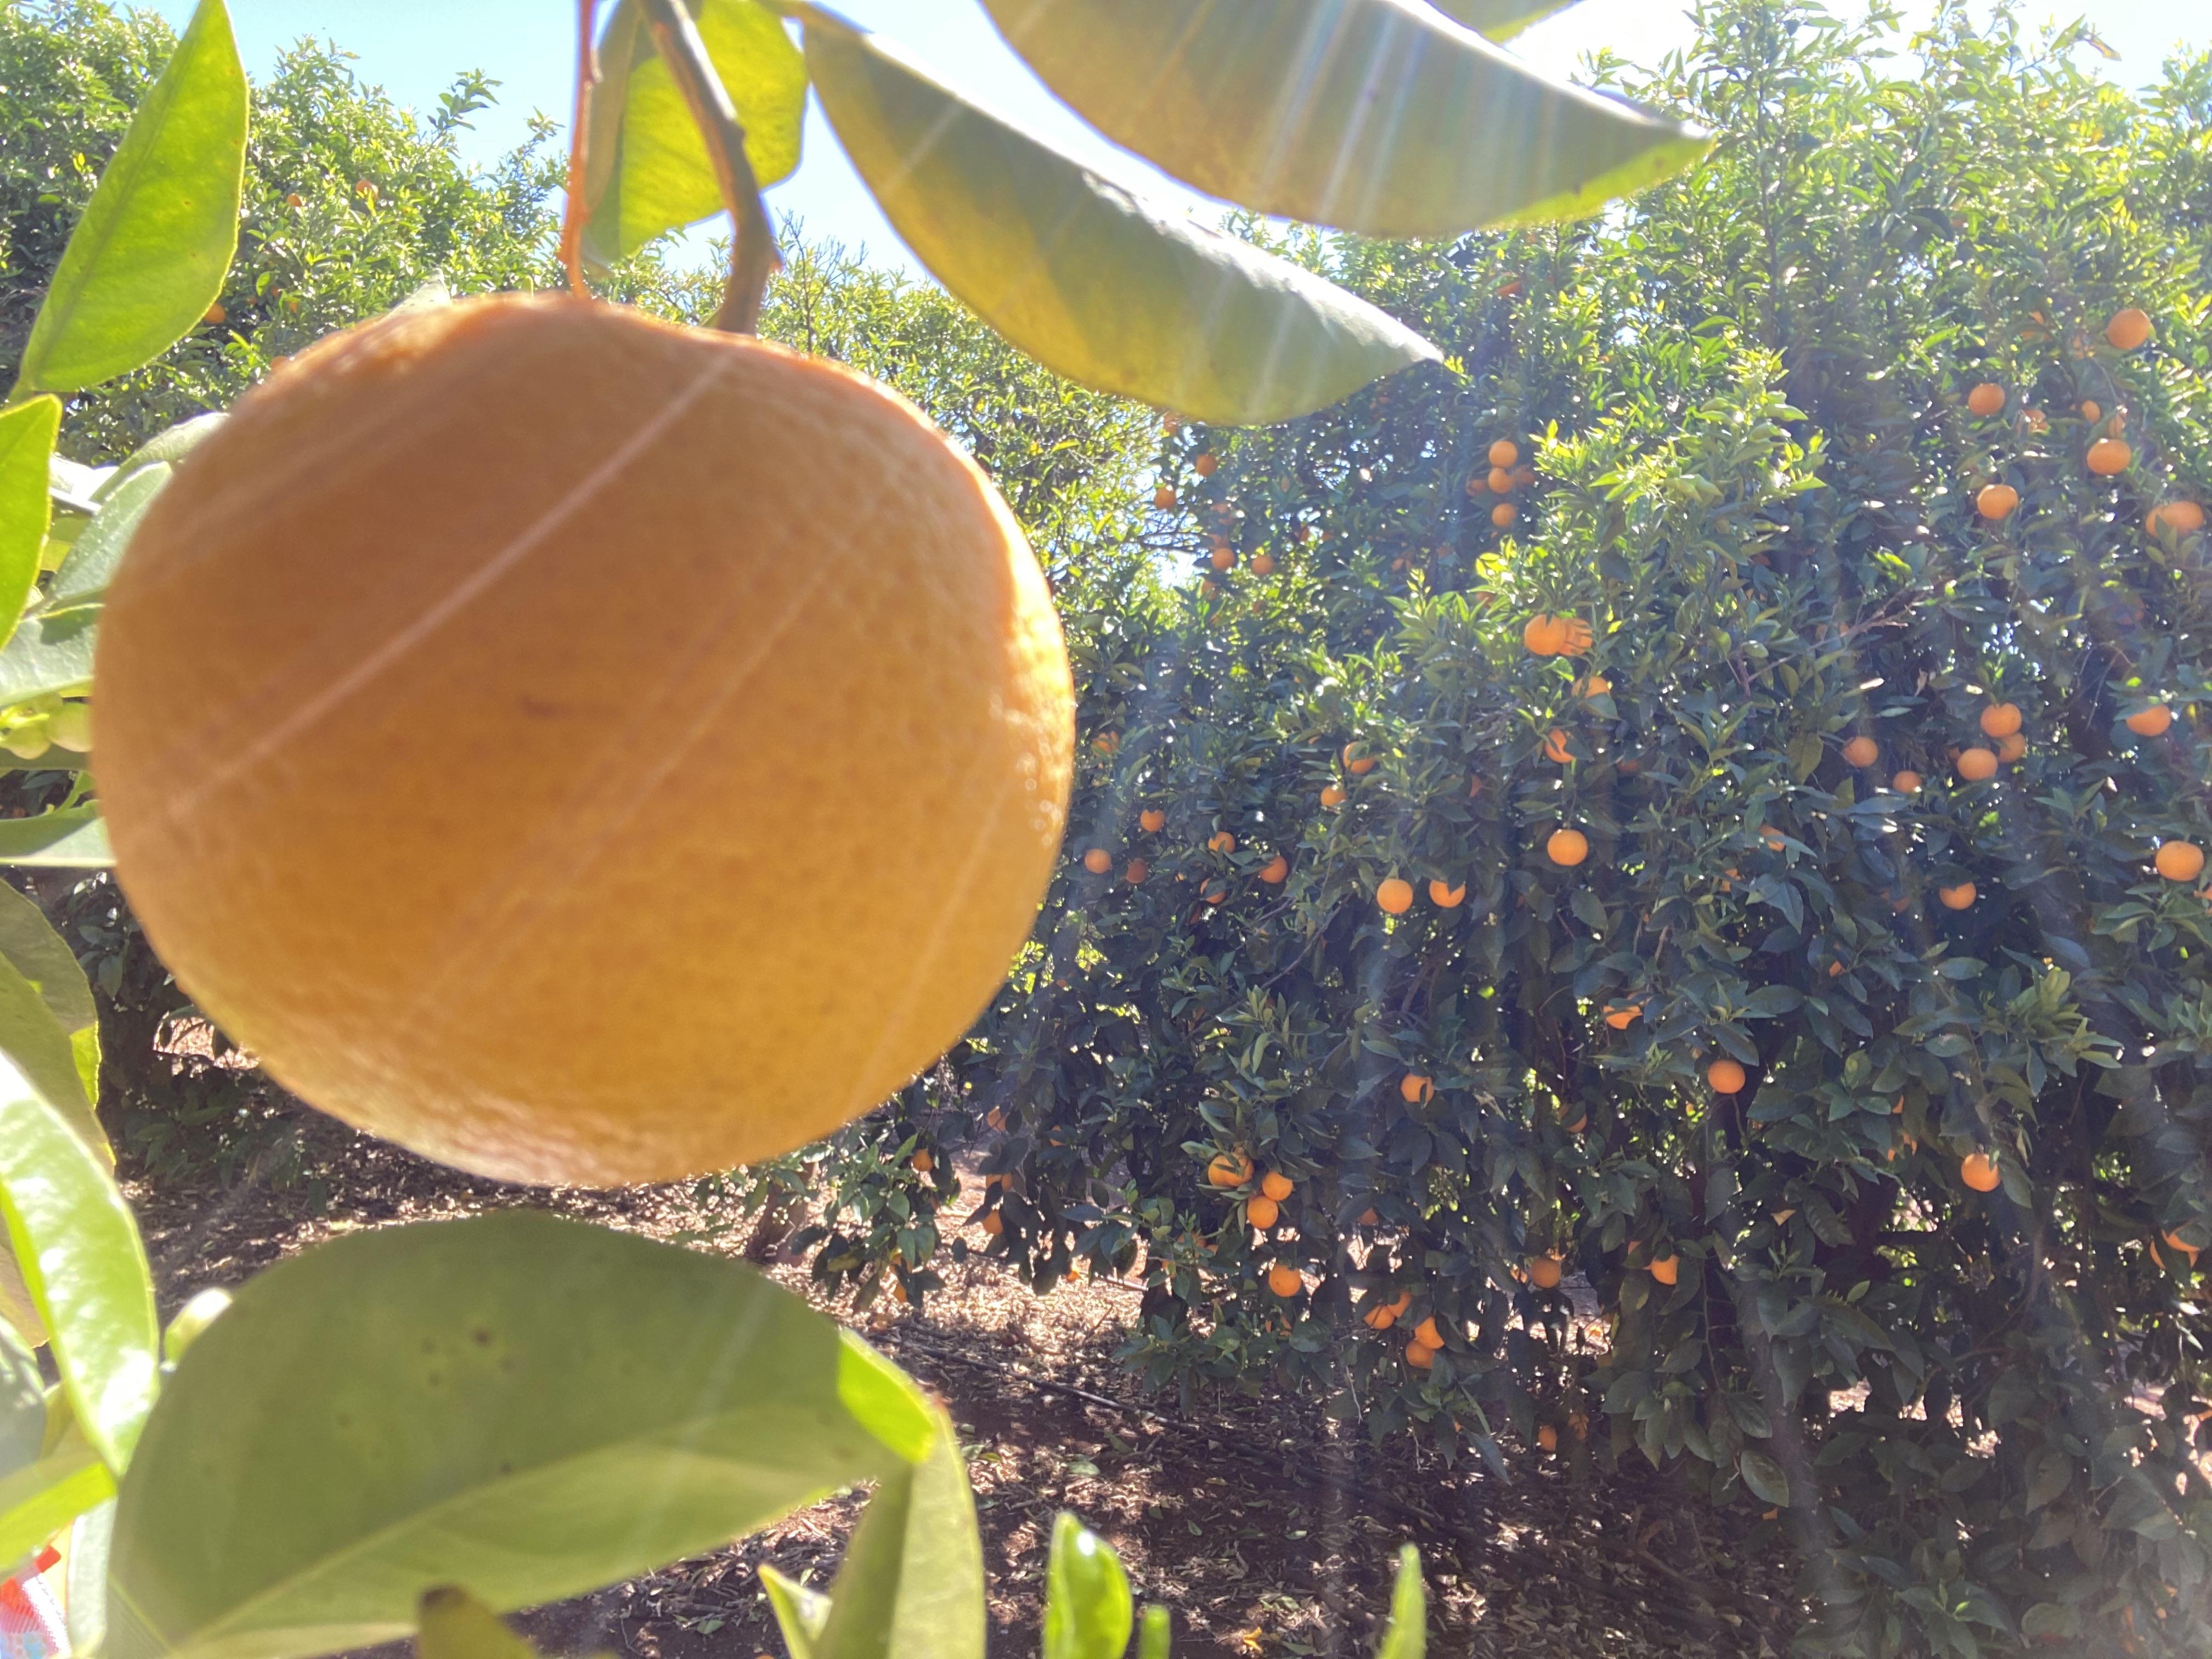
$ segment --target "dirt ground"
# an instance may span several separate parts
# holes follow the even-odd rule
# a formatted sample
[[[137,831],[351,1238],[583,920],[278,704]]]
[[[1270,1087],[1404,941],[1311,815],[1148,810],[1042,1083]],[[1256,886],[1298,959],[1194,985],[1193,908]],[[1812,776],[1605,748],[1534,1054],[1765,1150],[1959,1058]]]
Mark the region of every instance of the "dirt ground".
[[[1065,1285],[1042,1298],[974,1255],[924,1312],[890,1309],[857,1322],[868,1338],[946,1400],[970,1458],[990,1581],[993,1659],[1036,1652],[1046,1550],[1055,1511],[1071,1508],[1119,1550],[1139,1598],[1170,1607],[1182,1656],[1348,1656],[1372,1651],[1399,1544],[1419,1546],[1431,1597],[1431,1652],[1485,1659],[1637,1659],[1647,1655],[1778,1656],[1800,1619],[1785,1551],[1771,1528],[1743,1534],[1641,1463],[1617,1473],[1509,1445],[1514,1481],[1340,1435],[1314,1404],[1290,1399],[1146,1397],[1110,1358],[1138,1301],[1136,1287],[1113,1281]],[[200,1287],[238,1283],[259,1267],[338,1231],[527,1202],[663,1238],[746,1235],[700,1211],[687,1188],[539,1192],[473,1181],[374,1142],[315,1127],[316,1187],[131,1188],[167,1313]],[[756,1572],[762,1563],[826,1586],[864,1497],[856,1493],[828,1501],[721,1551],[523,1618],[522,1627],[548,1651],[704,1659],[783,1653]],[[779,1264],[774,1276],[852,1322],[851,1309],[829,1302],[797,1264]]]

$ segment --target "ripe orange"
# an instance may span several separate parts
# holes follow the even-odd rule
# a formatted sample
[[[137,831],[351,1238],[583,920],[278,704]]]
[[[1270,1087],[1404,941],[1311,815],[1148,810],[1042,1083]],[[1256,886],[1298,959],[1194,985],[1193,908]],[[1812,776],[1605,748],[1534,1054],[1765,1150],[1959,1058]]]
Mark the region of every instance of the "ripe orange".
[[[1493,468],[1487,476],[1486,483],[1491,493],[1500,495],[1509,494],[1513,489],[1513,474],[1509,469]]]
[[[1417,1339],[1407,1344],[1405,1354],[1407,1363],[1416,1369],[1425,1370],[1433,1368],[1436,1350],[1425,1346]]]
[[[2171,841],[2162,843],[2157,849],[2153,861],[2160,876],[2174,882],[2192,882],[2203,872],[2206,861],[2205,854],[2200,847],[2185,841]]]
[[[1377,1330],[1387,1329],[1395,1323],[1397,1315],[1389,1304],[1375,1304],[1370,1305],[1362,1315],[1364,1322],[1370,1328]]]
[[[2179,499],[2154,507],[2146,515],[2145,526],[2148,532],[2155,537],[2166,532],[2179,537],[2192,534],[2203,529],[2207,522],[2205,510],[2201,504],[2192,500]]]
[[[1130,860],[1124,871],[1125,880],[1131,885],[1142,884],[1149,877],[1149,866],[1146,860],[1140,858]]]
[[[1589,843],[1586,836],[1580,831],[1569,828],[1564,828],[1553,832],[1547,842],[1547,854],[1553,862],[1562,866],[1571,867],[1583,864],[1589,854]]]
[[[1874,767],[1879,757],[1879,746],[1872,738],[1863,734],[1851,738],[1843,746],[1843,755],[1847,763],[1856,768],[1865,769]]]
[[[1604,1021],[1613,1030],[1625,1030],[1642,1015],[1643,1006],[1639,1004],[1629,1003],[1620,1005],[1608,1005],[1604,1011]]]
[[[1747,1073],[1742,1065],[1731,1058],[1723,1057],[1711,1063],[1706,1076],[1710,1085],[1716,1092],[1725,1095],[1733,1095],[1741,1091],[1747,1083]]]
[[[1271,575],[1276,568],[1276,562],[1271,553],[1262,550],[1255,553],[1249,562],[1249,568],[1254,575],[1262,577]]]
[[[1600,674],[1593,673],[1577,682],[1572,689],[1575,695],[1586,702],[1610,694],[1613,688],[1610,680]]]
[[[1966,405],[1972,415],[1985,418],[2000,414],[2006,405],[2008,395],[2004,387],[1995,383],[1985,382],[1975,385],[1967,396]]]
[[[204,325],[210,326],[221,326],[228,321],[227,309],[218,300],[209,306],[202,319]]]
[[[1346,744],[1340,752],[1340,758],[1346,769],[1353,775],[1363,775],[1374,769],[1377,763],[1374,757],[1366,754],[1361,745],[1355,743]]]
[[[1225,885],[1217,881],[1207,885],[1200,895],[1204,902],[1210,906],[1216,906],[1224,902],[1229,892]]]
[[[2026,756],[2028,745],[2024,733],[2016,732],[2006,736],[2000,741],[1996,753],[2000,763],[2008,764],[2016,763]]]
[[[1493,442],[1489,448],[1487,457],[1492,467],[1511,468],[1519,461],[1519,451],[1516,444],[1509,440],[1501,439]]]
[[[2161,703],[2154,703],[2126,716],[2124,722],[2129,731],[2138,736],[2155,738],[2162,735],[2172,726],[2173,717],[2170,706]]]
[[[1549,1424],[1540,1425],[1537,1432],[1537,1445],[1545,1453],[1555,1453],[1559,1444],[1559,1436],[1556,1428]]]
[[[1654,1258],[1649,1264],[1650,1273],[1656,1281],[1662,1285],[1672,1286],[1679,1282],[1679,1261],[1676,1256],[1669,1255]]]
[[[1345,790],[1340,787],[1333,784],[1324,787],[1320,794],[1320,803],[1325,809],[1332,809],[1341,805],[1347,797]]]
[[[1139,827],[1147,833],[1158,833],[1165,827],[1165,815],[1163,811],[1157,809],[1146,809],[1139,813]]]
[[[1490,516],[1491,521],[1494,527],[1500,529],[1509,528],[1517,521],[1518,509],[1510,502],[1502,502],[1492,507]]]
[[[1380,909],[1391,915],[1401,915],[1410,908],[1413,900],[1413,890],[1409,882],[1399,878],[1391,876],[1380,883],[1375,895]]]
[[[902,1087],[973,1023],[1028,933],[1058,854],[1073,754],[1073,696],[1060,628],[1036,559],[989,480],[908,403],[838,364],[565,295],[501,295],[382,318],[312,346],[244,398],[148,513],[101,619],[99,784],[122,880],[154,945],[192,998],[295,1092],[352,1123],[466,1170],[513,1181],[605,1185],[674,1178],[757,1161],[817,1138]],[[605,765],[611,709],[667,740]],[[681,879],[690,913],[678,930],[637,896]],[[776,779],[777,811],[757,811],[761,778]]]
[[[1894,774],[1891,781],[1893,789],[1900,793],[1915,793],[1923,787],[1923,779],[1918,773],[1907,769],[1902,769]]]
[[[1206,844],[1209,851],[1218,854],[1226,854],[1234,852],[1237,843],[1234,835],[1225,830],[1216,831],[1209,837]]]
[[[994,1107],[986,1113],[986,1121],[988,1126],[995,1130],[1003,1130],[1006,1127],[1007,1119],[1003,1109]]]
[[[1573,758],[1569,735],[1564,729],[1554,728],[1550,731],[1544,745],[1543,752],[1546,758],[1557,763],[1565,764],[1570,763]]]
[[[1938,886],[1938,900],[1946,908],[1954,911],[1962,911],[1972,907],[1977,897],[1977,888],[1972,881],[1965,881],[1955,884]]]
[[[2084,400],[2078,408],[2081,417],[2086,422],[2094,423],[2100,420],[2103,415],[2102,406],[2094,400]]]
[[[1557,1255],[1545,1255],[1530,1259],[1528,1266],[1529,1282],[1538,1289],[1547,1290],[1556,1288],[1561,1281],[1564,1266]]]
[[[931,1173],[934,1167],[933,1155],[927,1148],[916,1152],[909,1161],[911,1168],[917,1173],[927,1174]]]
[[[1279,1216],[1279,1202],[1262,1194],[1251,1197],[1244,1202],[1245,1218],[1251,1226],[1264,1231],[1275,1225]]]
[[[1401,1079],[1401,1099],[1411,1104],[1423,1104],[1434,1097],[1435,1089],[1431,1079],[1421,1074],[1409,1073]]]
[[[1162,484],[1156,489],[1154,501],[1155,507],[1163,510],[1171,509],[1176,505],[1178,498],[1176,490],[1172,485]]]
[[[1563,654],[1578,656],[1590,650],[1594,644],[1594,633],[1589,624],[1578,617],[1568,616],[1561,618],[1565,629]]]
[[[1224,572],[1233,568],[1236,562],[1234,550],[1225,544],[1216,544],[1209,556],[1210,566],[1213,570]]]
[[[1423,1319],[1414,1328],[1413,1341],[1431,1350],[1441,1349],[1444,1345],[1444,1340],[1438,1329],[1434,1316],[1431,1316]]]
[[[1086,851],[1082,860],[1085,868],[1095,874],[1103,874],[1112,867],[1111,854],[1103,848],[1093,847]]]
[[[1266,1197],[1279,1203],[1291,1196],[1294,1189],[1294,1184],[1290,1178],[1277,1171],[1270,1170],[1262,1176],[1261,1183],[1261,1193]]]
[[[1977,745],[1962,750],[1956,760],[1956,769],[1960,778],[1970,782],[1987,781],[1994,776],[1998,768],[1997,757],[1994,752],[1986,748]]]
[[[1264,883],[1276,885],[1285,880],[1289,872],[1289,865],[1286,858],[1279,853],[1259,871],[1258,878]]]
[[[1216,1188],[1232,1188],[1249,1182],[1255,1169],[1249,1156],[1243,1153],[1219,1152],[1210,1160],[1207,1169],[1207,1179]]]
[[[1524,647],[1532,655],[1553,656],[1565,653],[1570,634],[1570,618],[1539,612],[1524,625],[1522,636]]]
[[[2008,702],[1990,705],[1982,711],[1979,717],[1980,728],[1985,735],[1993,738],[2002,738],[2019,732],[2022,725],[2022,714],[2017,705]]]
[[[2185,1243],[2173,1231],[2168,1230],[2162,1233],[2163,1241],[2168,1248],[2185,1255],[2192,1267],[2200,1252],[2199,1248]]]
[[[1379,1214],[1372,1206],[1363,1211],[1358,1218],[1358,1224],[1371,1227],[1380,1224]]]
[[[1994,521],[2004,520],[2014,511],[2020,503],[2017,490],[2004,483],[1993,483],[1982,488],[1976,498],[1977,510],[1983,518]]]
[[[1197,455],[1193,461],[1193,470],[1200,478],[1210,477],[1218,471],[1218,459],[1212,452],[1203,452]]]
[[[1004,1216],[995,1208],[985,1215],[981,1224],[987,1234],[995,1237],[1002,1234],[1005,1225]]]
[[[1298,1269],[1288,1264],[1278,1262],[1270,1267],[1267,1276],[1267,1288],[1278,1297],[1286,1299],[1297,1294],[1304,1287],[1303,1277]]]
[[[1961,1160],[1960,1177],[1964,1184],[1974,1191],[1986,1193],[1995,1190],[2001,1183],[2002,1177],[1997,1164],[1987,1155],[1978,1151],[1968,1154]]]
[[[2139,348],[2149,339],[2153,327],[2150,317],[2141,309],[2130,307],[2117,312],[2109,320],[2105,331],[2108,343],[2120,351],[2131,351]]]
[[[2091,473],[2103,477],[2114,476],[2124,471],[2132,462],[2132,448],[2126,441],[2118,438],[2108,437],[2100,439],[2090,446],[2086,454],[2086,463]]]
[[[1429,884],[1428,891],[1431,902],[1443,908],[1455,908],[1464,902],[1468,890],[1463,884],[1455,887],[1441,878],[1432,878]]]

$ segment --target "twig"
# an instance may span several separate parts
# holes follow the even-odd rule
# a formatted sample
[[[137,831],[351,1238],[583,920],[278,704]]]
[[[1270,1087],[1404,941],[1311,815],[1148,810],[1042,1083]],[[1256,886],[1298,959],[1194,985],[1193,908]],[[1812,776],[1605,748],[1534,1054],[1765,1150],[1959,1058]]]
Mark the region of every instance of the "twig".
[[[576,81],[560,255],[572,291],[587,296],[590,292],[582,268],[581,244],[585,224],[585,193],[588,150],[587,133],[592,91],[598,76],[593,38],[597,0],[579,0]]]
[[[643,0],[642,9],[657,50],[671,71],[702,134],[732,226],[730,263],[723,300],[709,326],[739,335],[756,333],[769,280],[782,263],[744,146],[744,135],[727,92],[715,71],[689,10],[679,0]]]

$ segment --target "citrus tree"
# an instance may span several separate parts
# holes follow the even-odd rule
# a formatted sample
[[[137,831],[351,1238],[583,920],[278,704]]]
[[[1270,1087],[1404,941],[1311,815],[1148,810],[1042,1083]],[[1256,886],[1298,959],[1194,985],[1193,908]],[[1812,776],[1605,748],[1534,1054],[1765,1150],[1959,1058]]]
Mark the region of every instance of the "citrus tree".
[[[1301,422],[1257,434],[1170,422],[1146,499],[1185,575],[1079,628],[1085,693],[1068,844],[1029,956],[960,1057],[942,1129],[980,1145],[989,1247],[1046,1285],[1075,1267],[1141,1273],[1149,1289],[1127,1357],[1156,1379],[1304,1391],[1377,1438],[1408,1431],[1510,1471],[1505,1445],[1644,1456],[1788,1534],[1803,1561],[1810,1652],[2199,1652],[2209,1639],[2201,1253],[2212,1246],[2202,1042],[2212,898],[2204,882],[2208,393],[2206,61],[2138,99],[2081,72],[2080,31],[2039,42],[1953,12],[1877,75],[1890,20],[1849,28],[1772,0],[1706,6],[1698,45],[1636,94],[1720,135],[1714,161],[1596,228],[1324,250],[1334,275],[1416,322],[1447,356]]]
[[[59,458],[64,403],[139,371],[196,328],[223,327],[248,178],[249,97],[222,0],[204,0],[143,94],[53,264],[0,421],[0,746],[70,778],[58,803],[0,829],[0,859],[29,868],[115,870],[150,942],[193,1000],[316,1106],[467,1170],[514,1179],[606,1183],[702,1174],[781,1152],[847,1121],[932,1066],[994,994],[1049,880],[1070,797],[1073,685],[1047,579],[992,480],[910,401],[856,371],[757,337],[775,249],[757,190],[790,170],[809,94],[924,264],[1012,344],[1087,386],[1234,422],[1303,416],[1438,349],[1401,319],[1285,258],[1165,216],[975,106],[894,48],[813,5],[740,0],[584,2],[558,295],[416,294],[387,316],[289,353],[231,411],[158,432],[112,470]],[[335,1241],[158,1324],[147,1262],[95,1111],[100,1046],[82,970],[20,893],[0,906],[0,1561],[68,1534],[74,1640],[117,1655],[327,1652],[410,1633],[453,1656],[512,1651],[496,1612],[577,1593],[726,1539],[845,1484],[877,1484],[830,1597],[770,1580],[795,1655],[981,1653],[984,1592],[971,1500],[944,1409],[860,1342],[742,1266],[523,1211]],[[1051,85],[1167,168],[1261,207],[1382,234],[1581,212],[1700,155],[1697,131],[1535,75],[1443,12],[1383,0],[1338,0],[1296,14],[1245,0],[1189,34],[1103,3],[988,9]],[[684,328],[592,296],[658,234],[726,210],[730,270],[709,330]],[[1044,1644],[1054,1655],[1120,1652],[1135,1624],[1119,1565],[1072,1521],[1057,1532]],[[262,254],[248,356],[280,335],[307,270],[250,217]],[[437,192],[408,178],[356,179],[344,212],[374,214]],[[1419,1577],[1402,1563],[1388,1654],[1422,1650]],[[1158,89],[1228,71],[1227,94],[1153,116]],[[1504,34],[1546,7],[1457,5],[1453,14]],[[1364,118],[1379,85],[1413,120],[1382,131]],[[680,931],[655,904],[679,876],[690,898]],[[774,818],[750,811],[764,770],[781,789]],[[1147,1616],[1143,1651],[1165,1655],[1164,1619]],[[798,848],[831,879],[794,879]]]

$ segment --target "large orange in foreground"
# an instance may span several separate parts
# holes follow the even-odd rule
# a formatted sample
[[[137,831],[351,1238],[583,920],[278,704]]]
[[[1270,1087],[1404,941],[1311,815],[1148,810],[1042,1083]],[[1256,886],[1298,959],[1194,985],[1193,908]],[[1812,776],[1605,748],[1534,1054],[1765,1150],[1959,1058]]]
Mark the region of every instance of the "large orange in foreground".
[[[902,398],[839,366],[578,299],[501,297],[389,318],[325,341],[279,372],[196,453],[150,513],[108,598],[99,649],[101,791],[123,884],[157,951],[195,1001],[290,1089],[347,1121],[469,1170],[514,1180],[601,1184],[672,1178],[762,1158],[817,1138],[894,1092],[956,1040],[981,1010],[1030,929],[1059,849],[1073,749],[1071,675],[1043,579],[1013,519],[982,472]]]

